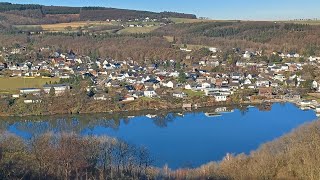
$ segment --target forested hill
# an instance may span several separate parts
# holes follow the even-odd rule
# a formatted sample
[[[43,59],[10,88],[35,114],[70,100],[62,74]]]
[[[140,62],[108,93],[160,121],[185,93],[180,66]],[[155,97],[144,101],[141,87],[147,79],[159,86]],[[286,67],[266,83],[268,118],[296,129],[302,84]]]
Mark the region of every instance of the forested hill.
[[[44,16],[48,15],[65,14],[78,14],[80,19],[78,20],[93,20],[91,21],[97,20],[116,19],[120,19],[125,20],[137,18],[147,18],[145,17],[154,18],[164,18],[169,17],[180,18],[197,19],[196,15],[173,12],[159,12],[161,13],[146,11],[142,11],[122,9],[111,8],[99,7],[77,7],[55,6],[46,6],[34,4],[23,4],[1,3],[0,1],[0,13],[6,13],[15,14],[21,16],[31,18],[39,17],[39,15]]]

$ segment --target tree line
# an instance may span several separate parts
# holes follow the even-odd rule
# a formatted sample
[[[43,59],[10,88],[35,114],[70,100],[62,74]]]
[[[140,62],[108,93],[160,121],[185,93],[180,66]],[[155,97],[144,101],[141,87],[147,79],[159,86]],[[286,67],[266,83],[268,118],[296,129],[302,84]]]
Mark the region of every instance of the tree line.
[[[108,137],[92,137],[94,136],[83,137],[73,134],[61,134],[57,135],[49,133],[34,137],[30,140],[23,139],[14,135],[2,131],[0,138],[0,179],[90,179],[149,179],[153,170],[151,166],[153,161],[147,149],[143,147],[138,147],[123,141]]]
[[[134,146],[123,141],[108,137],[103,137],[81,136],[68,133],[54,134],[48,133],[32,137],[29,141],[5,132],[0,132],[0,178],[3,179],[210,179],[214,180],[253,179],[269,180],[278,179],[303,179],[318,180],[320,177],[320,154],[318,153],[320,146],[320,122],[316,121],[311,123],[304,125],[291,133],[282,137],[275,141],[264,144],[257,150],[252,152],[248,155],[242,154],[239,155],[227,154],[223,160],[219,162],[212,162],[194,169],[184,169],[172,170],[166,166],[159,168],[152,167],[153,162],[157,160],[152,158],[146,148]]]

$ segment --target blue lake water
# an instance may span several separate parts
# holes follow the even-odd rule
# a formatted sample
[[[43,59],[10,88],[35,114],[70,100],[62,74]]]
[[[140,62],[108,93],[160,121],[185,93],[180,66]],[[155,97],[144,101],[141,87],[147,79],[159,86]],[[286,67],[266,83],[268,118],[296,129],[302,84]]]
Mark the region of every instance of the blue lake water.
[[[207,111],[178,113],[164,113],[145,116],[125,117],[118,117],[90,116],[66,118],[61,117],[57,118],[28,119],[12,120],[3,121],[0,127],[18,135],[24,138],[29,138],[35,134],[39,134],[51,131],[58,133],[63,131],[70,131],[78,133],[82,135],[96,135],[100,136],[105,135],[122,139],[132,144],[147,147],[155,161],[154,165],[160,167],[166,164],[173,169],[184,167],[197,167],[208,162],[222,160],[227,153],[232,153],[236,154],[243,153],[247,154],[256,149],[262,144],[279,137],[289,132],[303,124],[317,119],[315,112],[311,110],[307,111],[303,111],[294,105],[289,103],[283,104],[272,104],[272,108],[267,111],[253,107],[242,110],[236,109],[223,113],[219,116],[209,117],[206,112],[216,112],[217,108],[205,109]]]

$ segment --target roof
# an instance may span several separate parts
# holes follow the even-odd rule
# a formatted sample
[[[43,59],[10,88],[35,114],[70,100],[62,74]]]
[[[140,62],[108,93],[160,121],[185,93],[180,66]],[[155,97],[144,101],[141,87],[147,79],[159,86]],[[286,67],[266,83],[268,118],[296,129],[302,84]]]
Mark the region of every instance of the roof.
[[[54,87],[66,87],[70,85],[68,84],[47,84],[42,87],[46,88],[51,87],[49,88]]]
[[[22,88],[19,90],[25,90],[23,91],[30,90],[41,90],[38,88]]]

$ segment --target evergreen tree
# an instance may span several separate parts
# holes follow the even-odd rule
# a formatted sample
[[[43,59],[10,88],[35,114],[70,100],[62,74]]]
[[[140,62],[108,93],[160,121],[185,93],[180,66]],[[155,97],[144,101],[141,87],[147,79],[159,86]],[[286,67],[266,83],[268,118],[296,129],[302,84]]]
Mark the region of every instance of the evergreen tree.
[[[55,95],[55,88],[53,87],[51,87],[49,92],[49,96],[52,97],[56,96]]]

